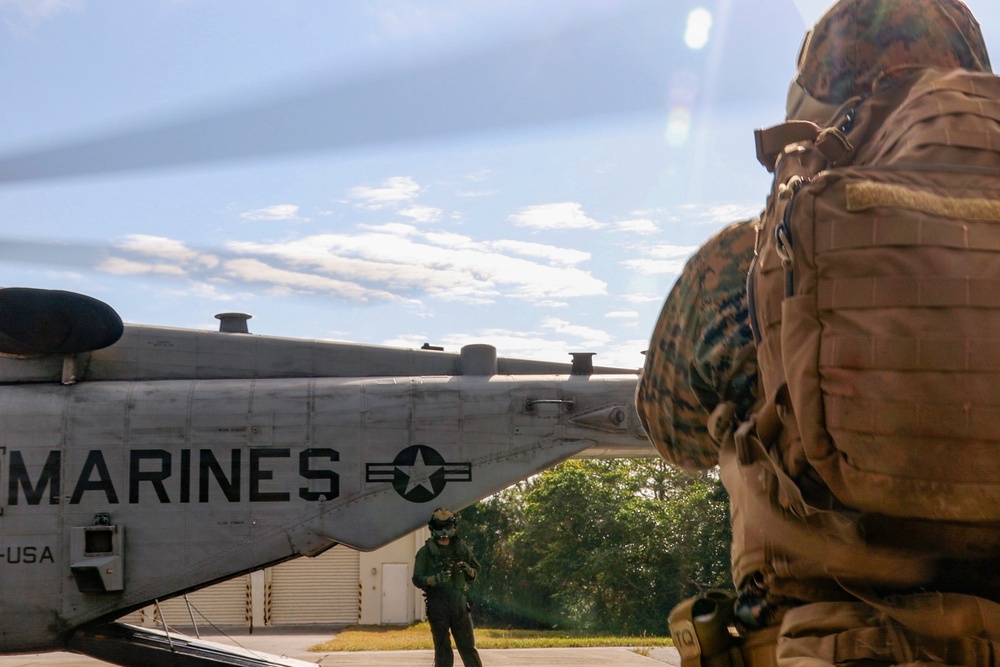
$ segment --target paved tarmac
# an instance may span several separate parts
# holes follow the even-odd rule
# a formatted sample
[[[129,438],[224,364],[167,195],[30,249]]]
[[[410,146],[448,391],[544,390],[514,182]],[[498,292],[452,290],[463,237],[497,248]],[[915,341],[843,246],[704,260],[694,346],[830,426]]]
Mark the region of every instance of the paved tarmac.
[[[202,633],[201,638],[213,642],[292,658],[327,667],[431,667],[433,663],[433,652],[428,650],[404,651],[338,652],[322,653],[310,652],[308,648],[330,640],[336,633],[336,629],[308,628],[271,628],[259,629],[252,635],[241,629],[224,635],[216,633]],[[668,665],[680,667],[679,657],[673,648],[653,649],[648,656],[641,655],[630,647],[607,648],[529,649],[493,649],[479,650],[485,667],[557,667],[562,666],[585,667],[664,667]],[[47,653],[34,655],[0,656],[0,667],[107,667],[110,663],[70,653]],[[456,653],[456,665],[462,662]]]

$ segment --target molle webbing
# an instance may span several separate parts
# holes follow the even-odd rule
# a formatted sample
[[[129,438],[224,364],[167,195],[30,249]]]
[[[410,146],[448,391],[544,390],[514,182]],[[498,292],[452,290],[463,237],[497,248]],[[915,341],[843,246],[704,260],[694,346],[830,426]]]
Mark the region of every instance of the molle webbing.
[[[862,166],[825,171],[795,195],[789,219],[794,293],[762,300],[781,303],[780,327],[765,338],[761,353],[779,353],[806,456],[843,504],[865,511],[908,517],[971,522],[1000,521],[1000,434],[995,427],[1000,411],[1000,283],[997,277],[1000,255],[1000,172],[929,166],[922,169]],[[767,287],[772,295],[787,285]],[[781,270],[768,277],[772,285]]]
[[[782,156],[760,234],[762,240],[749,283],[757,329],[760,376],[769,400],[786,385],[794,418],[783,425],[797,430],[799,438],[781,438],[779,461],[795,479],[803,456],[843,505],[863,512],[958,523],[1000,522],[1000,332],[1000,79],[989,74],[925,70],[898,86],[880,92],[856,105],[853,127],[844,126],[853,152],[804,174],[801,168],[816,149],[807,143]],[[801,447],[801,452],[783,449],[789,443]]]
[[[842,503],[861,510],[908,517],[976,522],[1000,520],[1000,433],[995,428],[1000,412],[1000,281],[1000,219],[992,216],[1000,199],[1000,173],[946,169],[913,170],[890,167],[851,167],[827,171],[796,194],[790,218],[795,292],[781,301],[780,342],[782,366],[807,457]],[[850,193],[864,193],[864,204],[851,207]]]
[[[809,505],[794,482],[774,458],[774,450],[765,449],[756,435],[755,420],[740,426],[735,442],[729,440],[720,451],[720,471],[722,480],[731,499],[731,517],[733,538],[732,567],[734,582],[738,587],[755,574],[763,576],[766,589],[775,599],[788,598],[810,601],[827,600],[837,596],[842,580],[867,585],[880,583],[906,588],[928,584],[934,576],[934,562],[917,556],[912,549],[899,549],[888,540],[872,545],[862,535],[862,527],[854,517]]]
[[[914,83],[907,96],[892,113],[891,121],[884,123],[866,143],[871,153],[863,158],[866,163],[897,162],[905,160],[905,156],[925,147],[950,147],[970,150],[1000,153],[1000,144],[995,124],[1000,124],[1000,79],[989,74],[976,74],[959,71],[948,73],[929,70]]]

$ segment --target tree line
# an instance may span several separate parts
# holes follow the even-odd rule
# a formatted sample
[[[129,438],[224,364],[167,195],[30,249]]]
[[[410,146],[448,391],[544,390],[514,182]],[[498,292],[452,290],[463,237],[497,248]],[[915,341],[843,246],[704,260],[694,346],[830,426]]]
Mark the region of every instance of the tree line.
[[[461,511],[460,534],[469,542],[482,564],[481,576],[469,592],[477,622],[501,627],[558,628],[627,634],[666,634],[668,612],[680,601],[706,589],[731,587],[729,550],[731,539],[727,495],[714,471],[696,476],[676,470],[659,459],[569,460]]]

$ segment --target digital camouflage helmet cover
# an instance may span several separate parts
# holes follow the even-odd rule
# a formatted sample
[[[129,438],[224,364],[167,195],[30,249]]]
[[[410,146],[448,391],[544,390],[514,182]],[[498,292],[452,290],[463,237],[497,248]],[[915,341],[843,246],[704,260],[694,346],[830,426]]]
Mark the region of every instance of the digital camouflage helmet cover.
[[[830,7],[807,34],[800,50],[796,74],[790,86],[786,109],[788,119],[824,121],[842,104],[851,98],[868,95],[883,85],[903,77],[915,70],[929,67],[990,72],[991,66],[979,24],[965,4],[958,0],[841,0]]]

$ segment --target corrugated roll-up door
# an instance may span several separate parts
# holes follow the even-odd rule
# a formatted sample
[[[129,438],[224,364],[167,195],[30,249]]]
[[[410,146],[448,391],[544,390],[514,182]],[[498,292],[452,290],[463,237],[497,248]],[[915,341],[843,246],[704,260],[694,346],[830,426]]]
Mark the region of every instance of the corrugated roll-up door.
[[[341,624],[356,624],[359,618],[359,552],[344,546],[339,545],[314,558],[300,558],[274,567],[271,572],[271,606],[270,621],[272,625]]]
[[[191,613],[182,596],[159,602],[160,613],[169,627],[192,627],[191,615],[200,631],[215,626],[247,626],[248,575],[242,575],[237,577],[188,594],[187,596],[192,608]],[[160,627],[159,623],[154,622],[154,607],[150,605],[140,611],[124,617],[123,621],[148,627]]]

